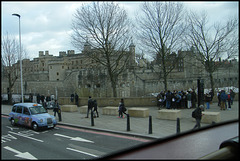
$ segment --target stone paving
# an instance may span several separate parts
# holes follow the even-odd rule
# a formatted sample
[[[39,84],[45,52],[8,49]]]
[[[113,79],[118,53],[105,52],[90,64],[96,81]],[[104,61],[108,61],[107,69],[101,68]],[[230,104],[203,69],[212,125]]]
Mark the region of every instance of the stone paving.
[[[94,126],[91,126],[91,118],[85,118],[87,114],[80,114],[80,107],[78,107],[78,112],[62,112],[62,121],[59,123],[65,124],[69,124],[92,129],[112,131],[127,134],[133,134],[150,137],[157,138],[162,138],[167,136],[176,134],[176,127],[177,121],[173,120],[162,120],[157,118],[158,107],[149,107],[149,115],[152,116],[152,134],[148,134],[149,122],[149,117],[144,118],[132,117],[130,115],[130,131],[127,131],[127,117],[122,118],[118,118],[118,116],[102,115],[102,107],[98,107],[99,117],[94,119]],[[238,101],[234,101],[231,110],[227,110],[221,111],[216,102],[210,105],[210,109],[204,111],[215,112],[220,112],[221,118],[221,122],[230,120],[235,119],[239,119],[239,107]],[[190,130],[195,126],[195,122],[191,116],[191,114],[194,109],[180,109],[181,111],[180,128],[181,132]],[[10,105],[2,105],[1,110],[1,114],[9,114],[11,107]],[[48,110],[48,113],[53,114],[53,110]],[[202,127],[210,124],[201,123]]]

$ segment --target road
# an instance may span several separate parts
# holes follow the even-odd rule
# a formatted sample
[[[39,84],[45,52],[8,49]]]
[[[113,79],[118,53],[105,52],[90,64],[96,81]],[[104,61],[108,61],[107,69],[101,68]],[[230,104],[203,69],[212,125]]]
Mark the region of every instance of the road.
[[[42,130],[37,132],[25,127],[19,126],[11,126],[6,116],[2,115],[1,119],[2,124],[1,153],[1,159],[9,159],[13,160],[20,159],[48,159],[46,160],[55,159],[95,159],[103,156],[107,154],[121,150],[147,142],[152,141],[146,139],[103,132],[87,130],[68,126],[58,125],[52,129]]]

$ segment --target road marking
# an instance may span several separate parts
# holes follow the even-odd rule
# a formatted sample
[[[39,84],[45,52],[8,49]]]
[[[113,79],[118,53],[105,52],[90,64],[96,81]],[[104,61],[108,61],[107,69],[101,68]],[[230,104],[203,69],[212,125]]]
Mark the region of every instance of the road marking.
[[[2,143],[13,140],[14,138],[16,141],[17,138],[9,134],[8,135],[4,135],[0,138],[3,138],[1,139],[1,143]]]
[[[139,141],[142,142],[149,142],[154,141],[149,139],[144,139],[130,136],[126,136],[118,134],[114,134],[105,132],[101,132],[89,130],[82,129],[70,127],[65,126],[61,125],[57,125],[58,127],[62,127],[62,128],[74,130],[83,132],[87,133],[91,133],[101,135],[109,136],[113,137],[122,138],[126,139]]]
[[[32,155],[28,152],[21,153],[23,152],[17,151],[17,150],[12,148],[8,146],[5,146],[4,148],[14,153],[16,153],[16,155],[14,156],[26,159],[35,160],[37,160],[37,158]]]
[[[86,142],[95,143],[92,141],[88,140],[78,137],[72,137],[60,134],[56,134],[58,133],[54,134],[54,135],[62,137],[69,138],[70,140],[79,141]]]
[[[5,127],[10,128],[11,131],[13,131],[13,129],[18,129],[20,128],[15,128],[7,126]]]
[[[99,156],[89,153],[78,150],[70,148],[66,148],[66,149],[71,150],[76,152],[81,153],[95,157],[99,157]]]
[[[41,142],[45,142],[42,140],[41,140],[34,138],[30,137],[20,133],[16,133],[11,131],[8,132],[19,136],[20,136],[33,140]]]

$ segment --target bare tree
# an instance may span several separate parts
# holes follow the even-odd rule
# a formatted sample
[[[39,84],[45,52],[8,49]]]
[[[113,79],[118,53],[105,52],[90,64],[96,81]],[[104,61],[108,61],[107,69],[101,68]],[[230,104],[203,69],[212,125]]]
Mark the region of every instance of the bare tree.
[[[152,53],[156,56],[153,57],[158,60],[157,62],[159,66],[160,70],[159,77],[163,79],[164,86],[167,91],[167,82],[168,76],[172,71],[174,69],[177,62],[177,57],[173,56],[172,52],[180,50],[181,44],[181,38],[184,33],[183,14],[183,4],[178,2],[145,2],[142,6],[143,15],[140,15],[137,19],[138,25],[139,27],[138,32],[139,30],[138,36],[144,48],[148,50],[148,53]]]
[[[19,58],[18,49],[19,46],[17,40],[13,38],[14,37],[8,35],[8,32],[7,34],[3,36],[1,46],[2,52],[1,57],[4,69],[3,70],[4,74],[7,78],[8,82],[8,97],[9,103],[12,103],[12,90],[15,83],[18,78],[20,73],[18,72],[17,68],[19,68],[20,67],[15,64]]]
[[[76,48],[81,49],[83,48],[84,44],[90,46],[91,50],[85,52],[89,57],[97,63],[101,64],[108,72],[108,76],[111,82],[114,97],[118,96],[117,95],[116,86],[118,75],[123,72],[127,64],[129,57],[129,52],[126,52],[128,47],[130,43],[131,36],[130,35],[130,22],[127,16],[126,12],[117,5],[112,2],[94,2],[90,5],[84,5],[77,10],[74,16],[72,23],[73,34],[71,35],[72,39],[72,43]]]
[[[238,22],[235,18],[227,20],[226,24],[221,25],[220,23],[215,23],[212,25],[208,23],[207,12],[202,12],[201,16],[200,16],[193,12],[190,12],[187,18],[188,24],[188,33],[186,39],[185,39],[187,43],[195,48],[196,52],[196,59],[199,60],[204,67],[206,71],[209,75],[210,82],[213,93],[214,91],[214,86],[213,73],[217,70],[219,66],[214,62],[221,57],[225,55],[227,59],[235,57],[238,52],[238,46],[239,40],[238,33],[237,28],[238,30]]]

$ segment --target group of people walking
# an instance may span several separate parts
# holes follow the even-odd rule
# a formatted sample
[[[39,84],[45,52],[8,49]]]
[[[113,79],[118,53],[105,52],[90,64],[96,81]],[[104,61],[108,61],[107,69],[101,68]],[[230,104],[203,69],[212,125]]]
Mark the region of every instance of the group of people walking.
[[[89,116],[89,112],[93,113],[93,116],[94,118],[99,117],[98,108],[97,102],[95,98],[93,101],[91,96],[89,96],[88,101],[88,105],[87,116],[84,118],[88,118]],[[126,112],[127,109],[126,108],[124,104],[124,100],[123,97],[120,101],[118,109],[119,115],[118,117],[120,118],[124,118],[124,115],[123,114],[127,115]]]
[[[93,113],[93,116],[94,118],[99,117],[98,108],[97,101],[96,100],[92,100],[92,98],[93,97],[89,96],[88,103],[88,107],[87,114],[86,118],[88,118],[89,114],[89,112]],[[96,116],[95,114],[96,111]]]

